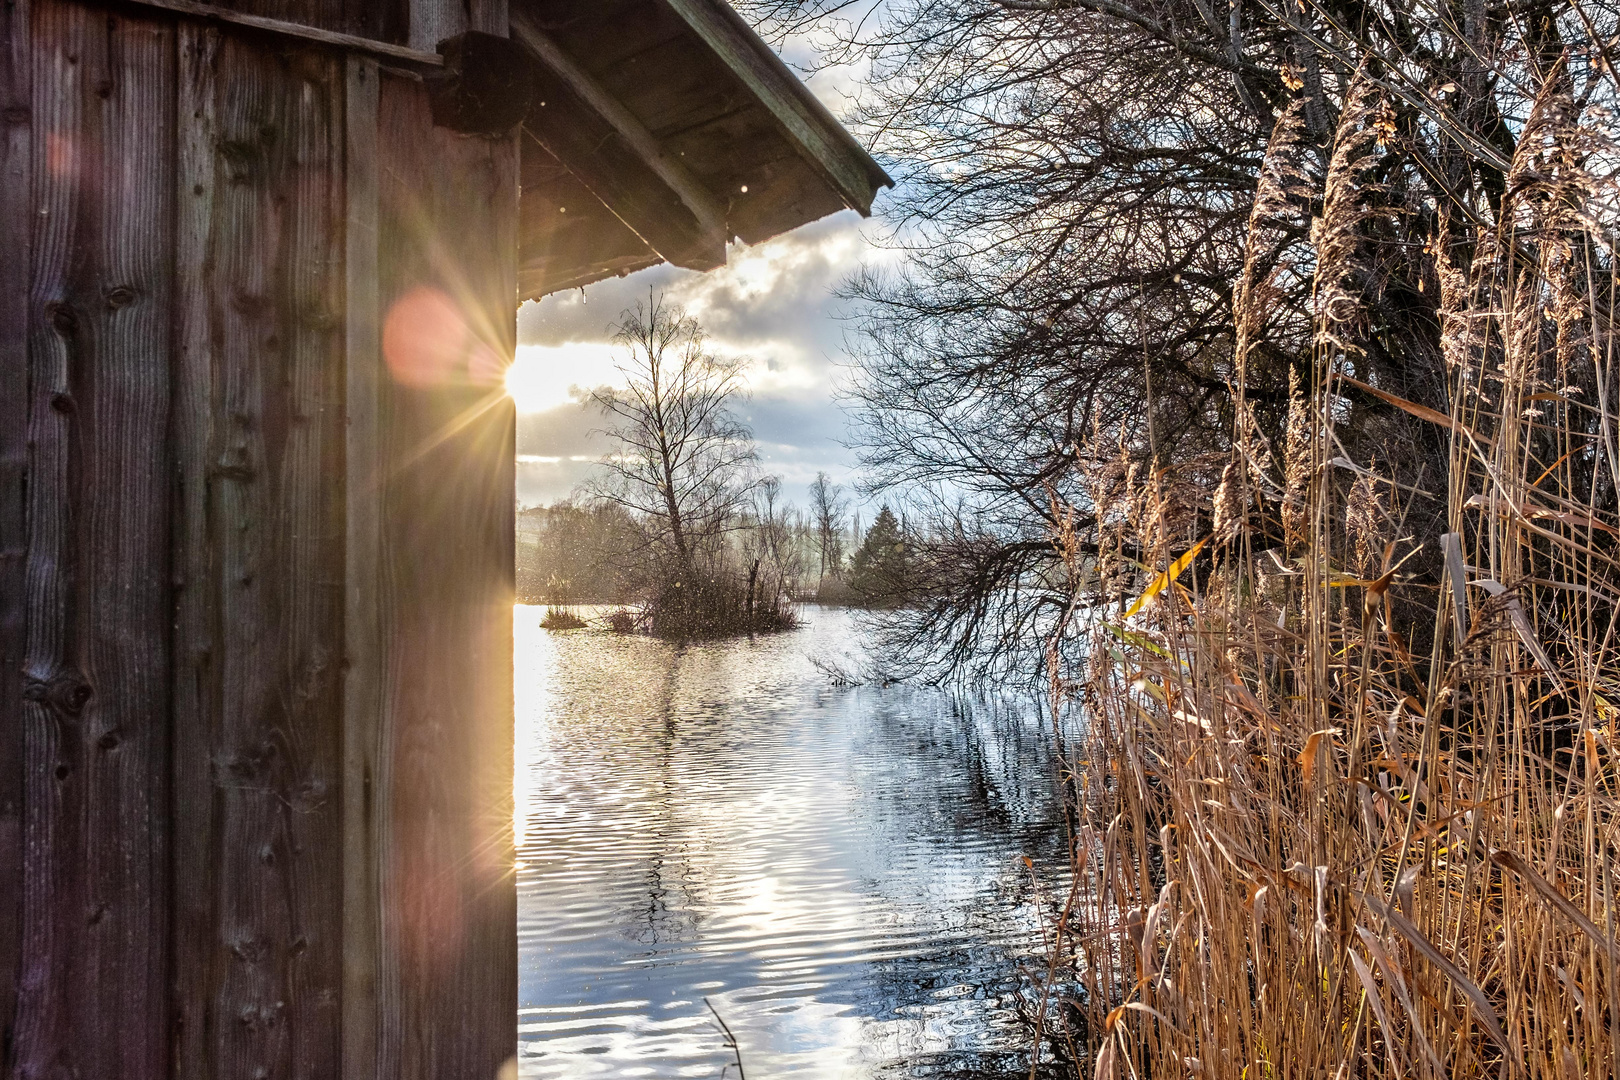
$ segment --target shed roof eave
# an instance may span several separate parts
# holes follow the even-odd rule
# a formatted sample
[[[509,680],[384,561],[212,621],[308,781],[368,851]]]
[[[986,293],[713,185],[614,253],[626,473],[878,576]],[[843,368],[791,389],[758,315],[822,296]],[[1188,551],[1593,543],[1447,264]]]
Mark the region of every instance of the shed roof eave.
[[[867,217],[878,189],[894,185],[885,171],[725,0],[511,0],[511,34],[525,51],[536,80],[536,95],[524,125],[542,158],[523,157],[524,227],[519,239],[525,273],[520,292],[529,299],[625,272],[625,267],[667,261],[699,271],[723,265],[732,238],[756,244],[848,207]]]
[[[868,217],[877,190],[894,186],[894,181],[824,104],[726,0],[661,0],[731,69],[777,119],[803,155],[817,168],[851,208]]]

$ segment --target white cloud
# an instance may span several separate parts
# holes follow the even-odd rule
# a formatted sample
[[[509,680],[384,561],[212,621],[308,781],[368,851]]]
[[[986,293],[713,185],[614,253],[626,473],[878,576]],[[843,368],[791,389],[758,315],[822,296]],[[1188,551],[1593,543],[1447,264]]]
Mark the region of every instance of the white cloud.
[[[751,398],[741,409],[759,438],[763,468],[782,476],[792,499],[804,501],[803,489],[821,469],[843,482],[852,478],[852,461],[843,447],[846,420],[835,402],[834,379],[846,356],[844,305],[834,291],[860,265],[888,255],[868,242],[869,223],[846,211],[754,247],[734,246],[727,266],[703,275],[665,265],[526,304],[519,316],[520,346],[509,384],[523,413],[518,448],[526,454],[577,460],[521,465],[518,485],[525,501],[551,501],[566,496],[605,448],[601,436],[590,434],[602,422],[586,404],[589,388],[619,383],[612,337],[622,312],[658,293],[700,320],[716,353],[747,358],[746,378]]]

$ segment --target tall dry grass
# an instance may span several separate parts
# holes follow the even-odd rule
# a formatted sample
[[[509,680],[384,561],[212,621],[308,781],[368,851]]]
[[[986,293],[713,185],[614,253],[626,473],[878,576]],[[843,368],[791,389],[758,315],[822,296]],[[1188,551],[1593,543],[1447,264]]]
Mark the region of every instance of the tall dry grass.
[[[1075,888],[1052,931],[1052,969],[1041,988],[1044,1053],[1068,1044],[1096,1080],[1114,1077],[1620,1077],[1620,675],[1615,604],[1620,595],[1620,440],[1614,348],[1614,253],[1603,227],[1610,191],[1593,173],[1613,153],[1575,118],[1567,79],[1549,78],[1525,123],[1503,201],[1491,224],[1441,225],[1428,249],[1441,298],[1449,410],[1421,406],[1353,377],[1357,330],[1356,227],[1377,205],[1365,196],[1385,125],[1376,91],[1360,86],[1346,98],[1313,234],[1318,259],[1315,368],[1301,373],[1285,446],[1260,445],[1241,401],[1246,330],[1264,322],[1265,284],[1248,273],[1239,288],[1238,417],[1231,455],[1203,519],[1182,514],[1173,471],[1141,476],[1124,463],[1096,470],[1095,506],[1112,511],[1119,554],[1083,557],[1077,539],[1062,536],[1074,580],[1087,582],[1060,631],[1091,636],[1085,670],[1070,671],[1051,653],[1053,707],[1083,715],[1088,742],[1073,771]],[[1449,438],[1449,471],[1423,493],[1399,486],[1374,462],[1347,462],[1334,435],[1353,399],[1376,402]],[[1097,618],[1080,601],[1127,572],[1125,550],[1148,550],[1158,574],[1136,600]],[[1303,178],[1285,162],[1297,118],[1282,117],[1252,228]],[[1417,537],[1404,526],[1417,499],[1444,500],[1444,535]]]

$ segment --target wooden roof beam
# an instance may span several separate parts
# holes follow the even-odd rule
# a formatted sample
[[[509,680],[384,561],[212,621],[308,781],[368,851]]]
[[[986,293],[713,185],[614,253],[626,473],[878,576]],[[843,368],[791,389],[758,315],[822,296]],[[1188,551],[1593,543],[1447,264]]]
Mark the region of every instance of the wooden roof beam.
[[[867,216],[877,188],[893,186],[893,181],[802,82],[727,3],[710,0],[659,0],[720,58],[767,109],[802,156],[840,196],[847,206]]]
[[[417,49],[352,34],[334,31],[291,21],[238,12],[225,6],[193,0],[115,0],[115,4],[140,8],[158,9],[202,20],[240,26],[265,33],[293,38],[430,68],[443,67],[443,57],[430,49]]]
[[[726,264],[726,246],[731,237],[726,208],[674,155],[667,153],[657,139],[633,113],[602,86],[520,10],[512,10],[511,35],[532,57],[541,88],[524,126],[662,259],[689,269],[710,270]]]

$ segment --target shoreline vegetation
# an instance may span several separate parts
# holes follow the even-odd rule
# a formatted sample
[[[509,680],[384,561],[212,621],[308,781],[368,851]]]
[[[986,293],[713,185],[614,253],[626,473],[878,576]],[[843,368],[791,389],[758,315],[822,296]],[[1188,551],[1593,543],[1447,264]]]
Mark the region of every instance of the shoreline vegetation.
[[[899,602],[905,593],[910,551],[915,545],[900,518],[885,505],[864,535],[839,486],[821,472],[809,487],[810,507],[802,512],[783,498],[780,478],[760,473],[753,434],[734,414],[743,396],[740,361],[719,358],[707,349],[701,326],[656,295],[622,314],[617,336],[622,386],[594,393],[613,447],[574,500],[518,511],[517,599],[548,606],[542,625],[549,630],[584,629],[587,625],[570,607],[587,602],[615,605],[609,628],[679,640],[784,631],[800,625],[794,606],[801,601],[879,607]]]
[[[820,474],[811,495],[833,501],[819,521],[788,504],[775,511],[780,535],[772,546],[774,564],[769,577],[781,580],[780,593],[761,599],[760,574],[754,574],[755,603],[752,621],[748,617],[748,575],[736,574],[743,591],[718,601],[743,613],[716,633],[675,635],[697,637],[794,629],[798,624],[791,609],[801,603],[882,611],[904,601],[911,544],[898,517],[884,506],[863,534],[858,520],[845,519],[839,487]],[[630,520],[600,506],[582,506],[568,501],[520,510],[517,552],[517,603],[546,607],[541,626],[549,630],[576,630],[597,627],[621,633],[650,631],[661,593],[646,584],[651,570],[637,561],[646,547],[635,539]],[[580,607],[608,607],[609,612],[589,619],[578,612]],[[754,518],[736,525],[738,535],[760,526]],[[807,571],[812,563],[819,563],[816,575]],[[847,559],[842,553],[847,545],[854,549]]]
[[[1283,437],[1269,444],[1250,419],[1247,367],[1268,313],[1261,267],[1248,259],[1237,283],[1236,419],[1225,461],[1143,466],[1124,453],[1082,466],[1089,530],[1074,505],[1060,507],[1054,533],[1071,599],[1050,629],[1046,675],[1053,714],[1084,718],[1086,747],[1072,759],[1073,888],[1053,926],[1049,975],[1039,982],[1038,1043],[1098,1079],[1172,1071],[1198,1076],[1577,1077],[1611,1073],[1620,1051],[1620,805],[1615,601],[1620,585],[1613,315],[1617,285],[1612,232],[1599,226],[1614,190],[1579,164],[1615,148],[1575,119],[1566,69],[1555,65],[1531,102],[1495,223],[1464,226],[1438,214],[1430,240],[1446,410],[1369,382],[1358,234],[1376,217],[1385,95],[1362,73],[1352,79],[1332,143],[1313,237],[1316,301],[1310,355],[1290,386]],[[1342,446],[1372,408],[1391,411],[1444,449],[1442,467],[1408,479],[1399,452],[1354,462]],[[1296,110],[1277,120],[1250,229],[1252,255],[1288,201]],[[1109,615],[1086,619],[1081,606],[1100,601]]]
[[[741,0],[769,30],[823,34],[827,59],[870,72],[853,114],[885,159],[908,165],[886,211],[901,265],[851,280],[861,351],[850,381],[866,481],[876,494],[913,500],[907,599],[881,615],[875,649],[904,677],[1038,682],[1063,756],[1073,883],[1041,904],[1048,963],[1022,989],[1037,1077],[1556,1079],[1620,1075],[1620,375],[1616,365],[1620,16],[1612,4],[1243,2],[1222,8],[1157,0],[880,5],[856,15],[822,0]]]

